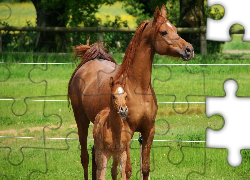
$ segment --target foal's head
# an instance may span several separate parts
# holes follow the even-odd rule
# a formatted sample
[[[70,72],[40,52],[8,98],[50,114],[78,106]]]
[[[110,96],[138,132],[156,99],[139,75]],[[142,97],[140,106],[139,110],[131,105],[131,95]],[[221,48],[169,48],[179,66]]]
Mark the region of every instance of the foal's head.
[[[114,106],[115,110],[116,108],[117,113],[119,113],[123,119],[125,119],[127,115],[128,111],[127,105],[126,104],[127,94],[124,90],[120,81],[114,81],[112,76],[110,79],[110,86],[111,90],[112,102]]]

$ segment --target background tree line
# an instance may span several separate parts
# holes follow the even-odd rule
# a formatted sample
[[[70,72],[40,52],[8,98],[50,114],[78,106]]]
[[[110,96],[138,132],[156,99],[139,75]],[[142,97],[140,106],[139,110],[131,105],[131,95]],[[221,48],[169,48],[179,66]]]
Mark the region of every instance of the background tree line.
[[[51,1],[43,0],[31,0],[35,7],[37,15],[37,26],[44,27],[64,27],[68,26],[73,27],[77,27],[81,25],[85,27],[94,27],[98,26],[111,27],[128,27],[127,21],[122,21],[120,17],[116,16],[114,21],[111,21],[108,16],[106,22],[102,23],[101,19],[95,17],[95,15],[103,4],[111,5],[118,1],[123,2],[123,6],[127,13],[137,18],[136,23],[138,24],[143,20],[152,18],[156,7],[157,6],[161,7],[162,4],[166,4],[167,12],[167,19],[177,27],[196,27],[205,26],[207,17],[211,17],[215,16],[210,13],[210,9],[204,5],[206,0],[148,0],[90,0],[80,0],[76,1],[66,0],[55,0]],[[41,51],[41,50],[62,52],[66,51],[67,47],[81,43],[84,45],[90,36],[90,44],[98,41],[98,37],[97,33],[74,33],[52,32],[29,32],[28,35],[31,42],[27,44],[37,51]],[[117,51],[125,51],[126,47],[134,34],[118,33],[103,33],[105,42],[113,49]],[[188,34],[180,34],[181,37],[193,44],[196,52],[200,53],[200,37],[199,33],[192,33]],[[208,52],[212,53],[219,52],[220,42],[214,42],[208,41]],[[117,48],[117,42],[120,41],[121,49]],[[21,0],[18,2],[27,2],[27,0]],[[3,21],[1,24],[6,25]]]

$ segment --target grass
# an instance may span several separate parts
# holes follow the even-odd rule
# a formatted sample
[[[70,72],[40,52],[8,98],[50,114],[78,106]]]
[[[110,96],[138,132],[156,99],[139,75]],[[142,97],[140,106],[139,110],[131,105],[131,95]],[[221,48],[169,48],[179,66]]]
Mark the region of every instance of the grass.
[[[26,99],[26,101],[0,101],[0,136],[10,136],[37,137],[42,139],[26,139],[0,138],[0,178],[5,179],[5,174],[11,179],[64,179],[83,179],[83,172],[80,160],[79,140],[43,140],[44,137],[56,138],[60,137],[77,138],[77,129],[72,110],[68,109],[67,102],[56,102],[44,101],[35,102],[29,100],[66,100],[67,88],[68,81],[75,67],[74,65],[32,65],[0,64],[0,98]],[[171,65],[163,66],[153,66],[152,81],[158,102],[205,102],[205,96],[226,96],[222,85],[227,79],[232,78],[238,82],[239,88],[237,92],[237,96],[250,96],[249,75],[250,66],[180,66],[186,63],[176,58],[163,57],[156,55],[153,63],[166,63]],[[205,143],[163,142],[154,142],[151,151],[151,179],[185,179],[187,175],[192,179],[249,179],[249,150],[242,150],[243,161],[240,167],[235,168],[228,165],[227,160],[228,153],[226,149],[205,148]],[[166,139],[170,140],[201,141],[206,141],[206,128],[210,127],[215,130],[221,129],[224,124],[224,118],[218,115],[207,118],[205,104],[175,104],[159,104],[155,125],[156,130],[155,139],[160,140]],[[50,55],[46,56],[37,56],[32,53],[20,54],[5,52],[0,55],[1,62],[74,62],[70,54],[63,56]],[[29,18],[34,24],[35,11],[30,2],[21,4],[12,4],[13,16],[8,20],[11,25],[22,26]],[[240,60],[226,60],[222,55],[215,58],[197,56],[187,64],[249,64],[249,59]],[[131,159],[133,171],[131,179],[139,179],[140,160],[139,144],[136,140],[131,142]],[[249,43],[241,41],[242,36],[232,35],[233,41],[225,43],[223,49],[249,49]],[[124,14],[120,3],[116,3],[112,6],[102,6],[97,16],[105,17],[105,12],[110,10],[112,19],[115,15]],[[123,61],[121,54],[115,52],[114,57],[118,63]],[[0,13],[0,17],[7,17],[8,10],[5,6]],[[89,139],[93,138],[92,133],[93,125],[89,129]],[[135,20],[125,14],[125,19],[129,19],[130,24]],[[90,139],[88,146],[90,154],[93,143]],[[91,157],[90,155],[89,177],[91,177]],[[136,139],[140,136],[136,132],[132,138]],[[107,175],[108,179],[112,176],[108,168]],[[201,175],[195,172],[206,173]],[[176,66],[170,64],[181,64]],[[132,23],[128,26],[133,27]],[[111,167],[111,161],[108,166]]]
[[[0,18],[1,20],[6,22],[11,26],[19,26],[23,27],[25,26],[27,21],[30,21],[33,26],[37,25],[36,24],[36,11],[34,6],[33,3],[27,2],[23,2],[25,3],[0,3],[0,10],[1,8]]]
[[[233,41],[229,42],[226,42],[223,46],[223,50],[250,50],[250,42],[246,42],[248,41],[244,42],[243,39],[244,35],[231,35],[231,40]]]
[[[0,148],[0,172],[12,179],[29,177],[39,179],[83,179],[83,172],[80,161],[79,140],[53,140],[0,138],[0,146],[6,148]],[[154,142],[151,154],[151,179],[184,179],[192,171],[205,172],[204,176],[193,173],[188,176],[192,179],[231,179],[248,178],[249,150],[242,150],[243,160],[242,165],[236,168],[230,167],[227,162],[227,150],[205,148],[205,143],[163,142]],[[239,83],[238,96],[249,96],[249,66],[169,66],[153,66],[152,80],[158,101],[175,101],[205,102],[205,96],[224,96],[223,82],[229,78],[234,78]],[[26,101],[26,105],[23,101],[12,101],[0,101],[1,111],[0,130],[4,136],[42,137],[70,137],[77,138],[77,129],[72,110],[69,112],[67,102],[40,102]],[[10,69],[11,74],[10,79],[1,83],[0,93],[2,97],[11,97],[19,99],[23,99],[27,96],[32,98],[26,100],[36,99],[41,100],[45,99],[66,100],[67,86],[68,81],[75,67],[74,65],[47,65],[47,70],[43,71],[37,68],[46,69],[46,65],[26,65],[9,64],[0,66],[1,71],[0,78],[2,82],[7,77]],[[225,123],[222,116],[214,116],[207,118],[205,112],[205,104],[169,104],[159,104],[158,112],[155,125],[156,129],[155,139],[202,141],[206,140],[206,128],[221,129]],[[248,63],[249,60],[225,60],[222,56],[215,59],[208,58],[204,59],[198,55],[193,60],[187,63],[198,64],[229,64]],[[140,168],[139,143],[132,140],[131,147],[131,159],[133,170],[132,179],[139,179],[138,172]],[[154,63],[185,64],[181,59],[159,56],[155,56]],[[10,62],[20,62],[18,58],[9,53],[3,53],[1,61]],[[46,58],[47,62],[67,62],[72,62],[70,56],[64,59],[58,56]],[[29,52],[25,58],[25,62],[41,62],[45,59],[33,57]],[[88,139],[93,138],[92,133],[93,126],[90,126]],[[121,62],[122,58],[120,54],[115,54],[115,59]],[[89,155],[93,142],[88,141]],[[32,80],[40,83],[36,84],[29,81],[29,73]],[[91,178],[91,158],[90,156],[89,173]],[[136,139],[140,136],[136,132],[132,138]],[[12,113],[22,114],[28,110],[23,116],[17,116]],[[107,170],[107,177],[111,177],[110,169]],[[45,82],[40,82],[46,79],[47,87],[45,92]],[[22,163],[17,166],[11,165],[9,161],[14,164]],[[6,147],[12,147],[8,160],[8,154],[11,150]],[[158,79],[166,81],[161,83]],[[44,128],[46,125],[52,129]],[[185,156],[183,160],[182,151]],[[111,167],[111,161],[108,166]]]

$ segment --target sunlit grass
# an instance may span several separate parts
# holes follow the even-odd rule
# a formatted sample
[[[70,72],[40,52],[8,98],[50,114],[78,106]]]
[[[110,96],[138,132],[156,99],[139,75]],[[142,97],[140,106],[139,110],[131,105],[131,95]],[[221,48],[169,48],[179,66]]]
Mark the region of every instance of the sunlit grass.
[[[23,3],[0,3],[0,17],[1,21],[3,21],[7,22],[10,26],[19,26],[23,27],[27,25],[27,23],[25,22],[30,21],[33,27],[34,26],[36,25],[36,11],[34,6],[33,3],[25,2]]]
[[[137,27],[136,22],[136,18],[128,14],[122,7],[122,3],[121,2],[117,2],[112,5],[113,6],[106,5],[102,5],[99,11],[96,15],[97,18],[101,18],[103,24],[107,21],[106,16],[109,16],[109,18],[112,22],[113,21],[115,20],[115,16],[120,16],[122,21],[126,21],[128,22],[128,26],[133,28],[136,27]]]
[[[19,166],[13,166],[8,162],[8,158],[9,149],[0,148],[0,171],[13,179],[22,178],[27,178],[32,171],[39,170],[42,172],[46,172],[45,152],[47,159],[47,165],[48,171],[46,174],[40,173],[33,173],[30,177],[38,179],[83,179],[83,172],[80,161],[80,153],[78,140],[46,140],[44,144],[44,139],[22,139],[0,138],[0,147],[11,147],[12,151],[9,160],[13,163],[18,163],[22,161],[21,147],[26,146],[22,150],[25,158],[23,163]],[[227,162],[227,150],[217,149],[205,149],[205,143],[163,142],[154,142],[151,151],[151,179],[185,179],[190,171],[204,172],[204,166],[206,162],[206,172],[204,177],[193,173],[191,177],[195,179],[210,178],[220,179],[224,178],[245,179],[249,176],[249,152],[246,150],[242,151],[243,159],[242,165],[237,168],[230,167]],[[158,102],[163,101],[173,102],[175,94],[177,101],[204,102],[205,100],[204,95],[215,96],[225,96],[223,84],[226,79],[233,78],[239,83],[239,89],[236,95],[243,96],[250,96],[249,75],[249,66],[169,66],[153,67],[152,77],[152,81],[157,78],[161,80],[168,80],[164,82],[155,81],[154,86]],[[72,109],[69,113],[67,102],[46,102],[44,107],[44,102],[27,102],[28,108],[28,112],[23,116],[16,116],[12,113],[11,108],[13,101],[0,101],[0,110],[1,118],[0,131],[6,130],[0,136],[48,137],[77,138],[77,129]],[[205,112],[205,104],[177,104],[174,106],[171,104],[159,104],[158,112],[155,124],[156,131],[155,140],[206,141],[206,128],[220,129],[224,124],[223,116],[215,116],[207,118]],[[44,79],[48,82],[47,98],[39,97],[33,97],[36,99],[65,100],[67,96],[53,96],[56,95],[66,95],[67,91],[67,84],[71,74],[76,67],[72,65],[48,65],[47,71],[36,70],[30,74],[32,79],[39,81]],[[28,73],[35,65],[0,65],[1,74],[0,75],[0,80],[6,79],[8,72],[6,66],[11,70],[11,79],[5,82],[1,82],[0,94],[6,96],[10,95],[17,98],[21,98],[28,93],[32,96],[42,92],[45,84],[41,87],[37,83],[38,88],[33,90],[33,94],[26,89],[28,78]],[[137,173],[140,168],[140,160],[139,145],[138,141],[132,141],[131,146],[131,160],[133,171],[131,179],[138,179]],[[203,60],[199,57],[187,63],[220,64],[247,63],[249,60],[228,60],[221,58]],[[181,59],[160,56],[156,56],[154,63],[185,64]],[[24,102],[15,102],[14,109],[21,111],[25,106]],[[2,56],[1,61],[10,62],[14,61],[10,52],[8,55]],[[93,139],[93,126],[89,126],[88,139]],[[93,145],[93,141],[88,142],[89,155]],[[33,62],[32,56],[27,56],[26,62]],[[107,172],[107,179],[111,178],[110,167]],[[91,178],[91,157],[90,155],[89,174]],[[52,58],[47,58],[49,62],[58,62]],[[137,139],[140,135],[136,132],[133,139]],[[116,54],[116,59],[120,62],[122,58]],[[54,129],[50,129],[46,128],[43,134],[43,127],[48,126]],[[201,95],[199,96],[191,96],[185,99],[185,95]],[[183,162],[179,163],[182,159],[182,151],[184,154]],[[203,80],[203,73],[205,73],[205,82]],[[46,117],[51,114],[58,114],[52,116]],[[62,121],[62,125],[59,129],[55,129],[60,126]],[[35,148],[27,148],[30,147],[38,147],[41,149]],[[48,149],[43,151],[44,146]],[[202,88],[205,83],[205,90]],[[175,165],[170,162],[178,163]],[[179,114],[185,111],[187,111],[183,114]],[[111,161],[108,166],[111,167]]]
[[[33,3],[27,2],[23,3],[0,3],[0,18],[1,20],[6,22],[11,26],[19,26],[23,27],[27,25],[26,21],[30,21],[32,26],[36,26],[36,11],[34,6]],[[110,16],[110,20],[113,21],[115,20],[115,16],[120,16],[122,21],[126,21],[127,20],[129,27],[135,27],[137,26],[135,22],[136,20],[137,19],[127,13],[122,7],[122,3],[121,2],[117,2],[110,6],[108,5],[104,5],[100,6],[99,12],[95,14],[96,18],[100,18],[102,20],[102,24],[106,22],[107,21],[106,16],[108,15]]]

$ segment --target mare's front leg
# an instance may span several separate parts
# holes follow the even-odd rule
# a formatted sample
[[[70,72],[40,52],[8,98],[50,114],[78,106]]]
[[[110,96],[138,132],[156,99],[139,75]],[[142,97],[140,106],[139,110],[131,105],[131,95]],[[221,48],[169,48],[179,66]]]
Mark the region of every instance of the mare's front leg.
[[[147,180],[149,179],[150,165],[150,151],[154,136],[155,132],[155,128],[154,126],[147,132],[143,132],[142,135],[143,140],[142,143],[142,168],[143,180]]]
[[[131,136],[130,139],[127,145],[126,154],[127,155],[126,166],[125,171],[126,175],[126,179],[129,180],[132,174],[132,169],[130,157],[130,146]]]

